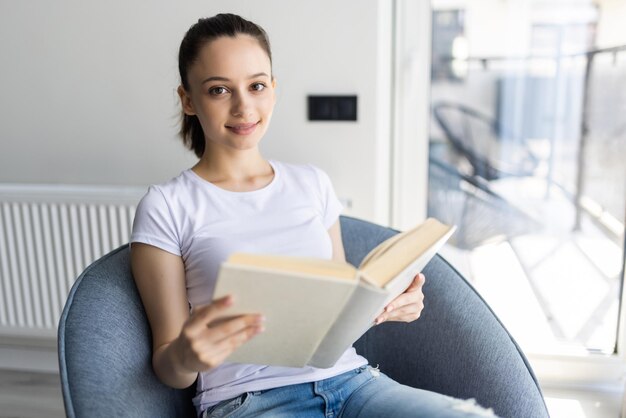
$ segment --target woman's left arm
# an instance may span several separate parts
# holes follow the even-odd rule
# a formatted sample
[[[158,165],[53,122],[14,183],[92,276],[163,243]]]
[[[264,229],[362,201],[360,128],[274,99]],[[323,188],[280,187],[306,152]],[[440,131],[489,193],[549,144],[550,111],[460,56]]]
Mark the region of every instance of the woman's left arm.
[[[420,273],[414,279],[410,286],[400,295],[388,304],[382,313],[375,319],[375,325],[387,321],[411,322],[419,318],[424,307],[423,301],[424,297],[422,290],[425,280],[425,276]],[[328,231],[331,239],[333,251],[332,260],[345,261],[345,254],[343,246],[340,226],[340,222],[338,219]]]

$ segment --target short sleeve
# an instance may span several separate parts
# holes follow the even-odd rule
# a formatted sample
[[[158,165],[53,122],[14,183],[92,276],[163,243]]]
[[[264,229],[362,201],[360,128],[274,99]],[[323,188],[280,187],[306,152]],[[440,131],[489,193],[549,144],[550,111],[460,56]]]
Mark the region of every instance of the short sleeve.
[[[314,166],[319,186],[323,209],[322,218],[324,226],[328,229],[337,221],[343,209],[343,207],[335,192],[331,181],[328,175],[322,170]]]
[[[170,208],[163,194],[157,186],[151,186],[146,194],[141,200],[137,207],[134,220],[130,242],[132,243],[137,242],[152,245],[159,248],[176,255],[182,255],[179,235]]]

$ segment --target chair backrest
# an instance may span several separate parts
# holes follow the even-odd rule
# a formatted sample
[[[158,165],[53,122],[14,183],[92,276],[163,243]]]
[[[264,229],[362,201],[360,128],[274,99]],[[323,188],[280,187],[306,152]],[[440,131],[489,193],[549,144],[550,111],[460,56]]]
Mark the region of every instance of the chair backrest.
[[[370,364],[380,366],[381,371],[401,383],[463,399],[474,398],[483,406],[493,408],[498,415],[504,417],[534,418],[549,417],[540,387],[530,365],[520,348],[493,312],[470,284],[443,258],[436,254],[423,271],[427,279],[423,289],[425,307],[419,319],[411,323],[390,322],[372,328],[354,344],[356,351],[367,358]],[[370,249],[396,232],[361,220],[345,219],[342,223],[343,234],[347,260],[357,266]]]
[[[154,373],[151,364],[152,345],[150,328],[130,270],[129,248],[127,244],[115,250],[90,265],[78,278],[69,295],[59,324],[58,343],[60,372],[64,402],[68,418],[81,417],[193,417],[195,413],[191,400],[195,389],[177,390],[168,387],[160,382]]]
[[[355,345],[358,351],[392,377],[403,383],[460,397],[474,397],[483,405],[492,407],[503,416],[542,417],[547,415],[539,387],[523,355],[504,328],[482,300],[454,269],[437,256],[427,267],[426,306],[422,318],[410,324],[389,323],[372,328]],[[161,384],[152,369],[150,329],[130,269],[128,246],[123,246],[99,259],[86,269],[76,281],[68,297],[59,325],[58,339],[60,374],[67,417],[191,417],[196,415],[191,402],[195,389],[176,390]],[[347,260],[357,265],[371,249],[396,231],[363,221],[341,217]]]

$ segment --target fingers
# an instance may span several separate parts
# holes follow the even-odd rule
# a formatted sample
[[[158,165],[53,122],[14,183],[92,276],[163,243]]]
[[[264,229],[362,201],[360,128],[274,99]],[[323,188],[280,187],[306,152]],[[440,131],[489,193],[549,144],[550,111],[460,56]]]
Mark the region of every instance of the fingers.
[[[245,331],[250,334],[253,331],[259,332],[264,320],[264,316],[257,314],[246,314],[225,316],[225,310],[234,304],[232,296],[226,296],[216,300],[210,304],[196,309],[190,318],[189,323],[185,326],[183,331],[189,339],[199,338],[213,344],[228,338],[233,335]]]
[[[394,321],[411,322],[419,318],[424,306],[423,302],[424,296],[422,290],[425,280],[425,276],[420,273],[414,279],[405,292],[400,295],[387,305],[383,312],[375,320],[376,325],[386,321]]]
[[[408,292],[416,290],[422,287],[424,287],[423,286],[425,282],[425,278],[424,274],[420,273],[414,278],[414,279],[405,292]]]
[[[265,319],[262,315],[254,314],[248,314],[246,315],[228,317],[223,317],[209,323],[203,332],[203,337],[209,342],[216,344],[235,335],[243,333],[257,333],[263,330],[263,324]]]
[[[421,292],[424,284],[425,284],[425,276],[421,273],[416,275],[413,280],[409,286],[404,292],[391,302],[385,309],[390,308],[389,310],[397,308],[406,304],[411,297],[409,294],[415,292]]]
[[[245,321],[236,321],[240,323],[235,326],[226,322],[213,330],[207,331],[207,337],[202,339],[204,347],[205,348],[213,347],[214,351],[218,352],[222,350],[231,350],[228,352],[231,352],[254,336],[264,331],[264,325],[258,321],[251,322],[249,326],[240,327],[241,323],[245,323]]]
[[[380,315],[375,319],[375,325],[378,325],[384,322],[389,321],[411,322],[419,318],[424,307],[423,300],[423,296],[414,303],[405,304],[399,308],[394,309],[386,310]]]
[[[404,306],[422,302],[424,297],[421,287],[412,291],[403,293],[391,302],[385,309],[383,313],[388,313],[397,311]]]
[[[215,300],[211,303],[194,309],[192,314],[188,322],[187,326],[190,332],[202,332],[211,322],[219,317],[221,313],[222,313],[233,304],[233,298],[230,294],[221,298]]]
[[[390,321],[407,322],[411,322],[418,319],[421,315],[423,308],[423,304],[413,304],[404,306],[398,309],[394,310],[389,313],[382,314],[378,319],[380,323]]]
[[[247,321],[241,321],[239,317],[232,320],[222,322],[214,328],[208,329],[205,338],[200,338],[194,349],[197,355],[200,365],[199,369],[209,369],[219,365],[232,353],[239,347],[256,335],[264,331],[264,326],[256,321],[251,322],[251,325],[240,328],[241,324],[247,323]],[[219,334],[223,338],[216,340]]]
[[[250,339],[264,330],[263,324],[265,319],[261,314],[247,314],[226,316],[225,312],[233,303],[233,298],[227,296],[216,300],[210,304],[195,309],[188,320],[184,325],[178,340],[185,368],[191,371],[204,371],[218,366],[236,349]]]

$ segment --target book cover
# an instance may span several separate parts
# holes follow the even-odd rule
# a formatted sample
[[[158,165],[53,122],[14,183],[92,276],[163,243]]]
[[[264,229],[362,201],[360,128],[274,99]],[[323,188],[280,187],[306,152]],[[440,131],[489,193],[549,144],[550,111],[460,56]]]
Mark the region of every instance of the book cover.
[[[294,367],[312,366],[325,368],[332,367],[345,351],[366,331],[388,303],[403,292],[452,234],[456,228],[430,218],[410,230],[397,234],[375,247],[364,259],[358,269],[344,262],[311,258],[239,253],[233,254],[221,267],[214,297],[218,298],[228,294],[235,295],[235,304],[226,314],[261,313],[266,317],[265,330],[237,349],[226,361],[234,362]]]

